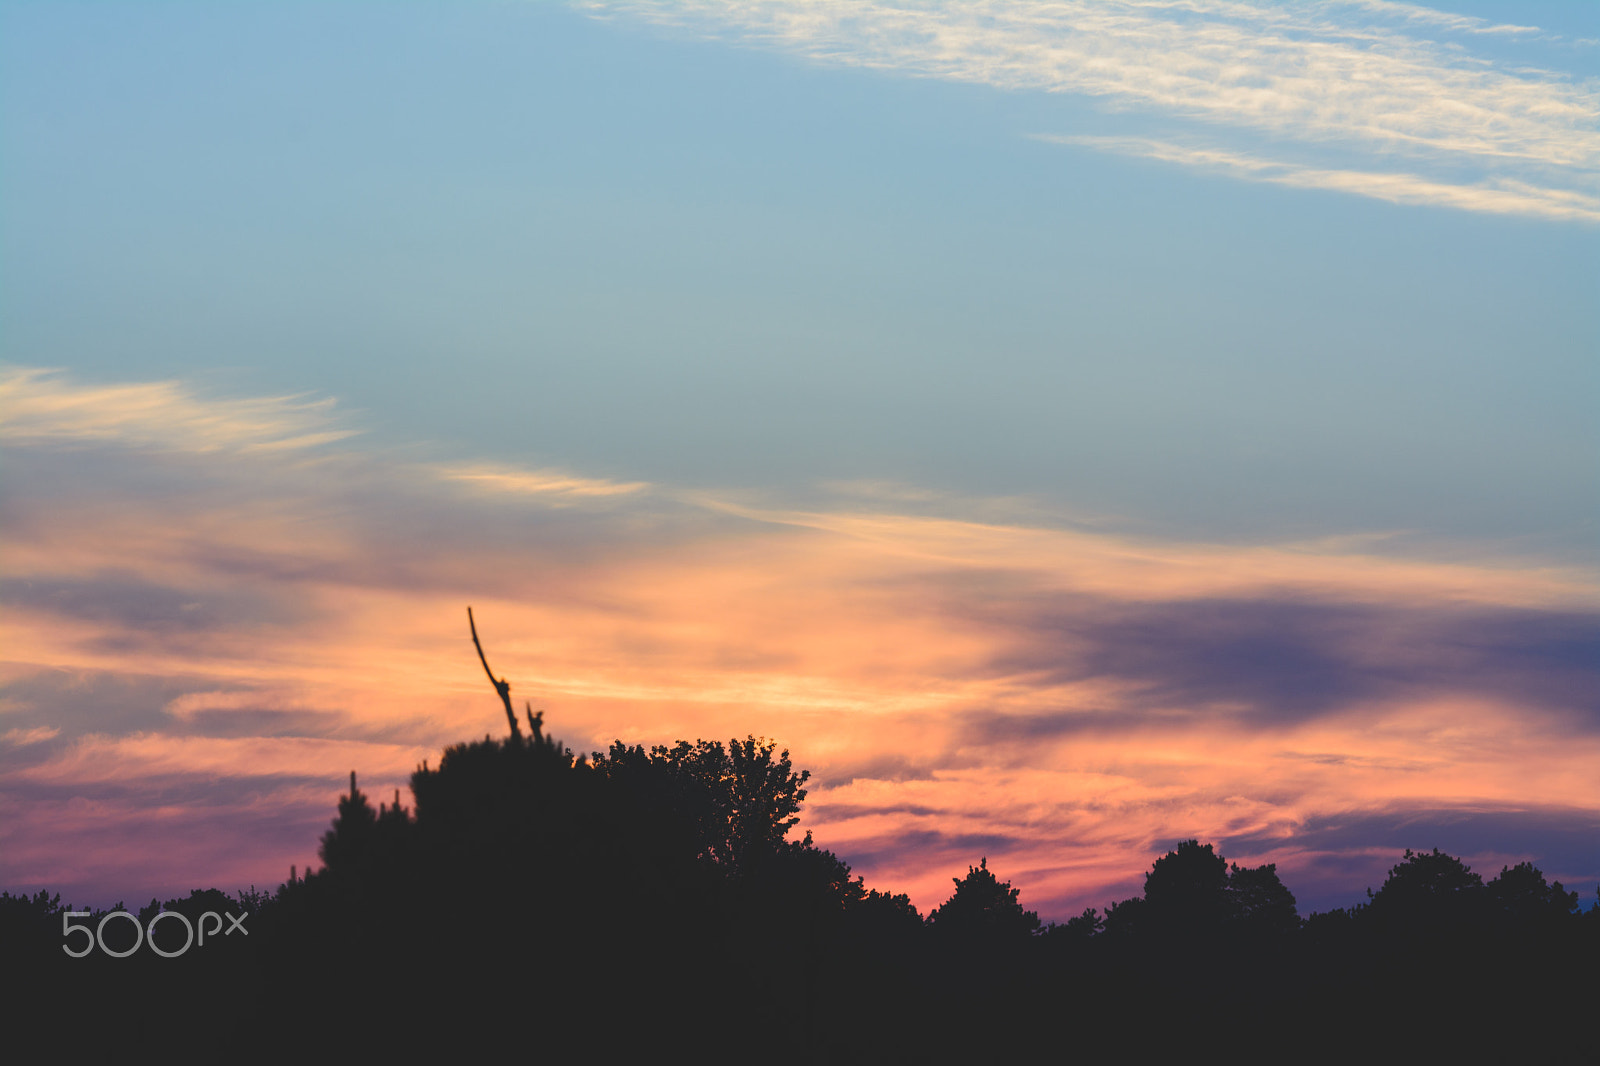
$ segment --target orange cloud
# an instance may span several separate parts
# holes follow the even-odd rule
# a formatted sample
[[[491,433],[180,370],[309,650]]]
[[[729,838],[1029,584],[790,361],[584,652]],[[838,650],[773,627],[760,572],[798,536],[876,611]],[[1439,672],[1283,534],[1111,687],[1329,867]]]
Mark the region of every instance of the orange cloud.
[[[1152,855],[1189,835],[1218,841],[1231,859],[1280,862],[1301,895],[1322,900],[1360,888],[1382,854],[1462,838],[1481,855],[1539,857],[1556,875],[1594,877],[1594,854],[1565,844],[1597,819],[1596,578],[1584,572],[1505,558],[1470,564],[1380,555],[1381,540],[1262,546],[1169,543],[1059,526],[891,512],[863,513],[857,484],[850,509],[797,511],[533,470],[481,483],[369,454],[218,450],[204,441],[272,439],[279,429],[219,430],[278,407],[211,408],[175,386],[135,393],[137,416],[82,415],[111,400],[50,378],[51,405],[32,399],[30,435],[10,447],[1,638],[7,694],[0,710],[8,834],[3,874],[10,885],[77,884],[113,896],[150,871],[93,826],[189,825],[180,875],[196,883],[281,879],[288,861],[306,862],[350,768],[387,792],[441,745],[504,728],[465,631],[464,606],[473,604],[493,666],[580,752],[610,743],[768,734],[816,773],[805,824],[879,886],[908,891],[923,909],[943,900],[952,877],[983,856],[1053,918],[1134,890]],[[201,444],[156,456],[145,450],[165,403]],[[224,842],[230,818],[257,827],[252,847]],[[97,449],[59,449],[83,424],[95,425]]]

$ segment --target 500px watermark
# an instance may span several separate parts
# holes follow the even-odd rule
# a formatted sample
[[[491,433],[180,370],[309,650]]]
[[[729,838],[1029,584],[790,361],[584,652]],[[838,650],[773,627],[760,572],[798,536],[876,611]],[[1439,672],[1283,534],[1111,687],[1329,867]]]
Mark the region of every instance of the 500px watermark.
[[[89,911],[68,911],[62,913],[63,937],[70,940],[72,934],[82,932],[86,937],[81,950],[74,950],[70,944],[62,944],[62,951],[77,959],[88,955],[97,947],[108,956],[119,958],[131,955],[146,943],[153,952],[167,958],[181,956],[196,943],[196,927],[188,917],[177,911],[161,911],[152,917],[146,927],[142,925],[137,917],[124,909],[106,913],[92,931],[88,924],[73,924],[72,919],[93,917]],[[176,950],[166,950],[155,943],[156,924],[165,919],[177,919],[186,929],[186,939],[182,947]],[[104,936],[107,924],[115,918],[124,918],[133,925],[135,936],[133,946],[119,951],[107,946]],[[207,919],[215,920],[209,934],[214,938],[222,931],[224,915],[214,911],[201,913],[198,923],[198,945],[204,946],[207,934]],[[228,927],[224,936],[239,932],[247,936],[249,932],[243,924],[247,914],[227,913]]]

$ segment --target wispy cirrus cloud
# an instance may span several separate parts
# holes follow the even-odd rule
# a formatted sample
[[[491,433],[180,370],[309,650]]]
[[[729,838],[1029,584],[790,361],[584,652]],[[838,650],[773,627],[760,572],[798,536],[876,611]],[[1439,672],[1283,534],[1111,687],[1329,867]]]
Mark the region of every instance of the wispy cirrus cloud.
[[[69,383],[58,370],[0,367],[0,441],[12,444],[43,442],[66,443],[114,442],[120,445],[198,452],[232,451],[261,452],[296,450],[348,439],[359,431],[334,424],[334,401],[290,396],[224,400],[204,398],[187,385],[173,381],[110,385],[95,387]]]
[[[73,427],[107,390],[57,376],[58,421],[37,413],[33,433],[6,441],[0,584],[0,879],[104,902],[224,881],[265,882],[308,860],[350,769],[385,797],[436,747],[504,726],[465,629],[464,606],[473,604],[494,665],[576,748],[758,733],[779,738],[815,776],[806,824],[872,881],[936,905],[965,865],[985,854],[1052,918],[1133,890],[1151,855],[1190,835],[1220,840],[1238,861],[1276,861],[1301,897],[1316,905],[1351,899],[1400,843],[1429,848],[1438,826],[1497,862],[1539,857],[1562,878],[1600,874],[1570,843],[1595,810],[1591,787],[1600,758],[1600,587],[1593,573],[1514,559],[1444,560],[1383,556],[1381,537],[1270,545],[1179,543],[1032,520],[940,498],[941,515],[905,513],[930,501],[911,486],[857,482],[805,509],[501,464],[436,467],[343,446],[308,464],[295,449],[245,453],[207,444],[151,449],[142,422],[84,448]],[[154,394],[204,428],[258,402],[204,399],[177,385]],[[439,469],[500,472],[510,485],[453,480]],[[1509,825],[1545,826],[1514,856]]]
[[[1600,221],[1600,197],[1569,189],[1553,188],[1505,178],[1468,184],[1434,180],[1411,173],[1322,168],[1275,161],[1209,147],[1191,147],[1158,140],[1119,137],[1038,135],[1038,139],[1056,143],[1081,145],[1121,154],[1181,164],[1199,170],[1261,183],[1353,193],[1398,204],[1447,207],[1486,213],[1540,217],[1555,220]]]
[[[1131,119],[1188,122],[1184,137],[1061,138],[1071,143],[1180,163],[1259,181],[1346,192],[1402,203],[1595,222],[1600,153],[1600,90],[1591,82],[1474,55],[1457,42],[1417,36],[1417,31],[1474,38],[1538,38],[1537,27],[1502,25],[1409,4],[1361,0],[1266,5],[1235,0],[974,0],[585,0],[577,6],[602,16],[635,18],[734,41],[787,50],[823,62],[990,85],[1007,91],[1069,93],[1090,97]],[[1178,149],[1178,140],[1229,140]]]
[[[56,727],[40,726],[29,729],[13,728],[0,734],[0,744],[10,744],[20,747],[44,742],[53,739],[60,734],[60,729]]]
[[[446,464],[431,468],[442,479],[486,491],[516,495],[531,495],[552,498],[599,498],[626,495],[648,488],[647,482],[620,482],[604,479],[578,477],[568,472],[552,468],[526,469],[500,464]]]
[[[1542,31],[1534,26],[1492,22],[1475,16],[1461,15],[1394,0],[1341,0],[1340,6],[1361,10],[1410,23],[1435,26],[1461,33],[1523,37],[1540,35]]]

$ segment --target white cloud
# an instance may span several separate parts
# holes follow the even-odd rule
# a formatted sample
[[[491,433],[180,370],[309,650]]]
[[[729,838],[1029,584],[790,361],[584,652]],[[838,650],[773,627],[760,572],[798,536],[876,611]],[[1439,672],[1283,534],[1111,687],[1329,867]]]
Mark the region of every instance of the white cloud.
[[[969,0],[583,0],[577,5],[599,15],[630,16],[709,35],[787,49],[820,61],[985,84],[1006,90],[1074,93],[1097,98],[1110,108],[1201,122],[1296,143],[1309,150],[1354,153],[1366,164],[1327,167],[1316,181],[1289,183],[1342,188],[1386,199],[1546,217],[1589,218],[1583,210],[1558,214],[1549,205],[1570,194],[1588,200],[1600,162],[1600,90],[1555,72],[1506,68],[1456,45],[1413,36],[1409,31],[1526,37],[1540,31],[1381,0],[1349,0],[1271,6],[1232,0]],[[1408,160],[1406,168],[1433,171],[1413,181],[1467,189],[1463,194],[1402,198],[1370,177],[1371,164],[1397,152]],[[1343,168],[1355,175],[1347,181],[1330,176]]]
[[[1600,222],[1600,198],[1577,192],[1541,187],[1506,179],[1469,185],[1435,181],[1413,174],[1315,168],[1257,158],[1213,148],[1193,147],[1142,138],[1040,135],[1038,139],[1058,143],[1083,145],[1113,152],[1176,163],[1252,181],[1353,193],[1400,204],[1439,206],[1491,213],[1527,215],[1556,219]]]
[[[0,369],[0,439],[7,442],[62,443],[115,442],[122,445],[192,452],[239,451],[286,451],[307,448],[351,437],[357,432],[332,425],[334,400],[307,400],[297,397],[268,397],[230,400],[202,398],[184,384],[170,381],[99,386],[76,385],[54,371],[35,368]]]
[[[1377,14],[1420,24],[1429,24],[1455,32],[1523,36],[1541,34],[1539,27],[1508,24],[1495,24],[1480,18],[1445,12],[1417,5],[1395,2],[1391,0],[1341,0],[1340,6],[1362,9]]]

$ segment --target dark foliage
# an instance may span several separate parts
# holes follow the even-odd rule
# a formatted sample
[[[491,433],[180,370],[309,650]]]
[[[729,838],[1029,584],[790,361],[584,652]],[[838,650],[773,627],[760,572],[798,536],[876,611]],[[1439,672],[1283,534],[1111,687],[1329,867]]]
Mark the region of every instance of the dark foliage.
[[[1503,867],[1500,875],[1487,884],[1487,900],[1495,916],[1504,924],[1518,930],[1558,930],[1566,927],[1579,912],[1577,893],[1566,891],[1561,882],[1547,883],[1542,873],[1528,861],[1513,867]]]
[[[1103,929],[1119,938],[1177,943],[1203,939],[1259,940],[1287,937],[1300,927],[1294,896],[1277,876],[1275,864],[1245,869],[1215,853],[1213,846],[1188,839],[1156,861],[1146,876],[1144,896],[1108,905]]]
[[[1011,886],[1010,882],[1002,882],[988,869],[986,856],[977,867],[970,867],[967,877],[954,879],[955,890],[950,899],[930,913],[926,922],[937,934],[954,941],[1000,943],[1023,941],[1037,932],[1041,924],[1036,913],[1025,910],[1019,902],[1020,890]]]
[[[1481,877],[1456,858],[1434,849],[1431,853],[1414,853],[1407,849],[1402,862],[1391,868],[1385,882],[1377,892],[1370,891],[1365,918],[1393,935],[1446,932],[1471,922],[1484,912],[1487,896]]]

